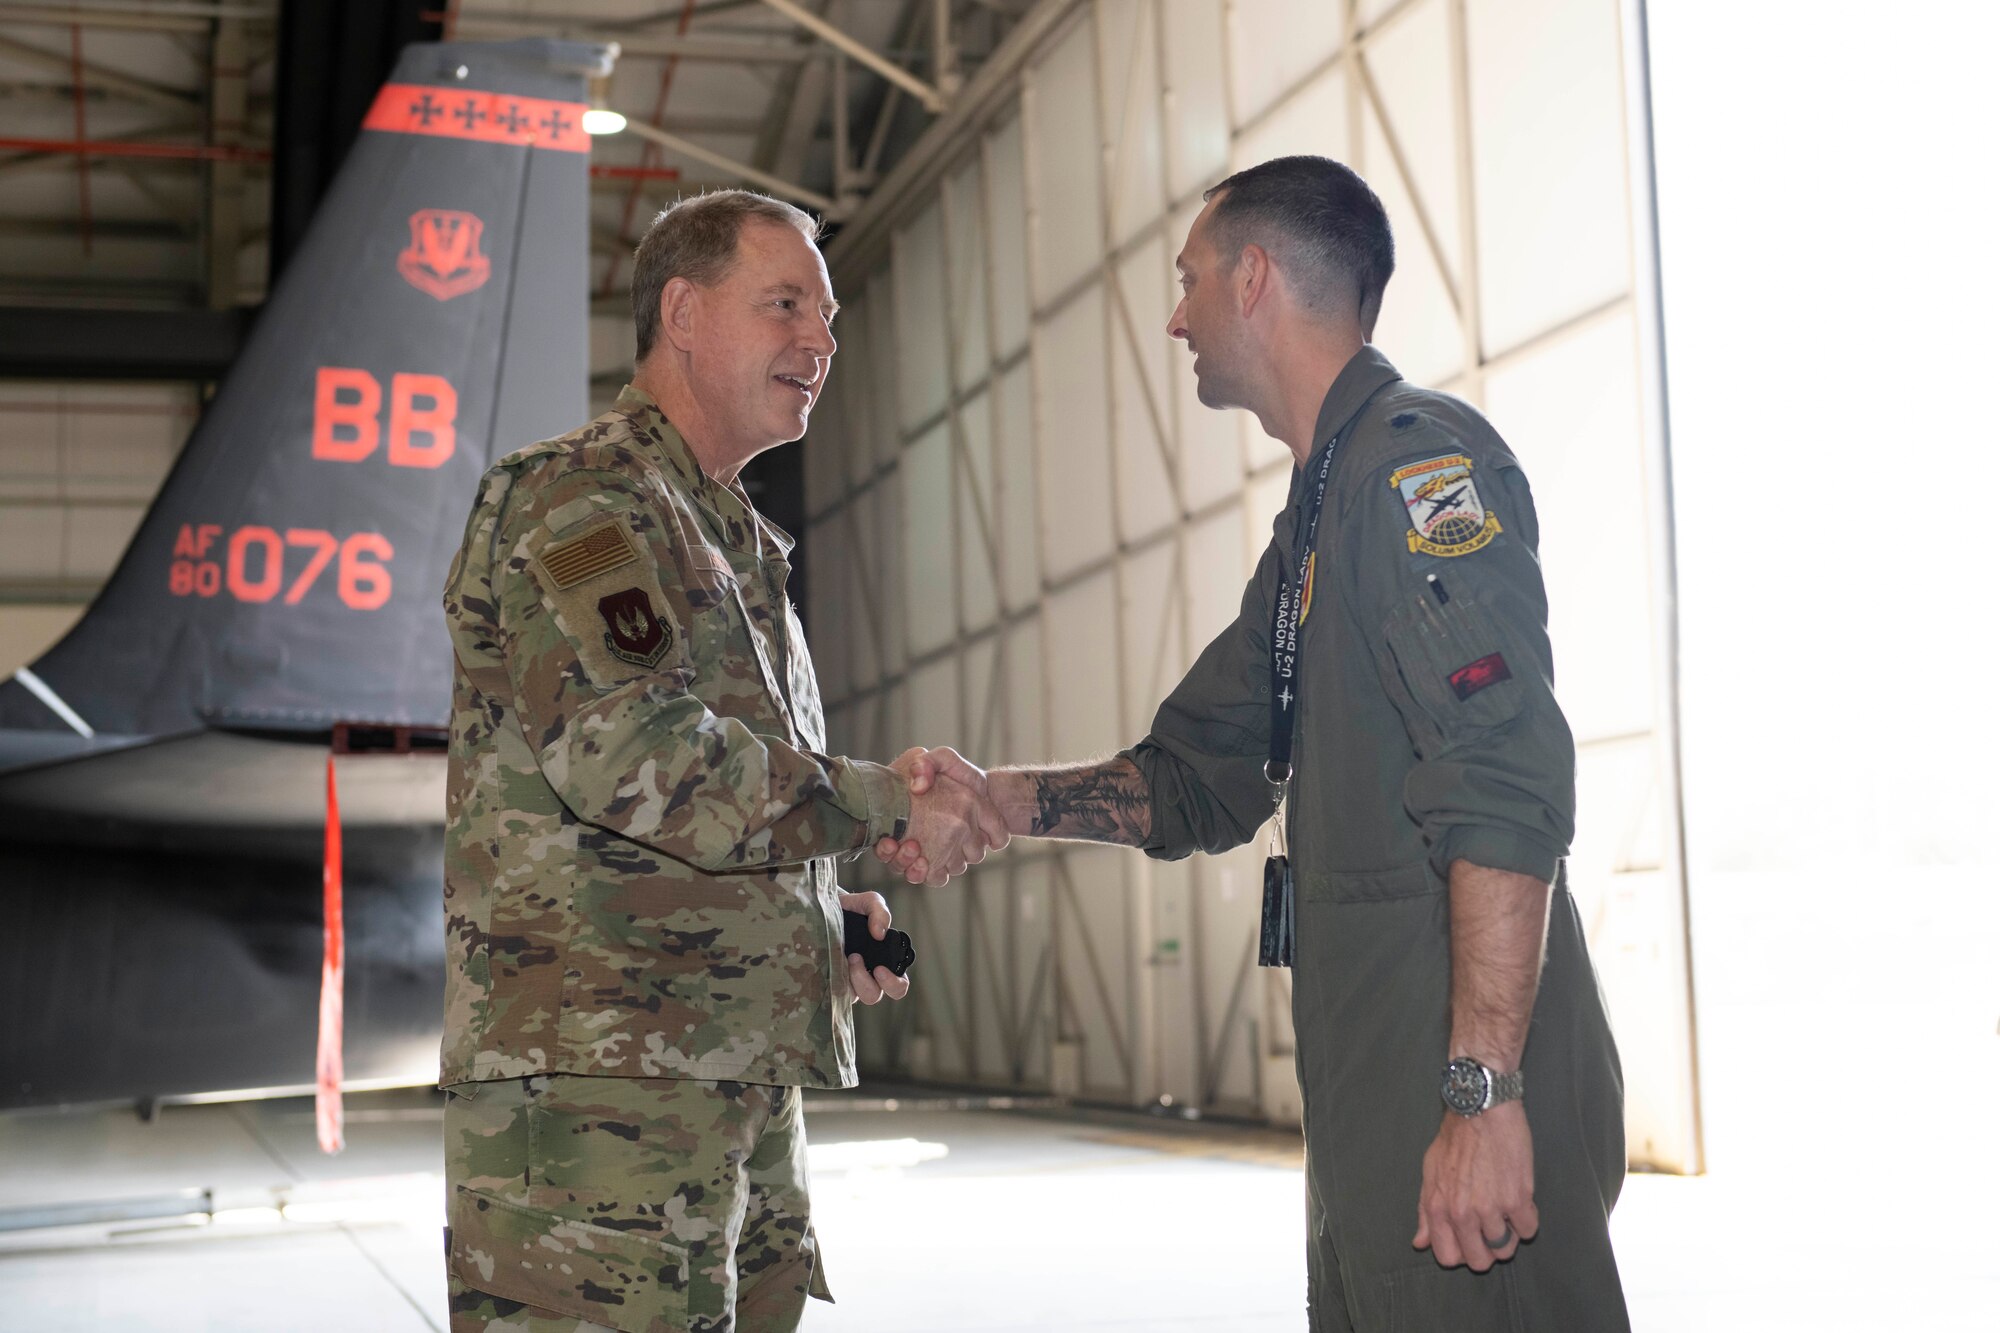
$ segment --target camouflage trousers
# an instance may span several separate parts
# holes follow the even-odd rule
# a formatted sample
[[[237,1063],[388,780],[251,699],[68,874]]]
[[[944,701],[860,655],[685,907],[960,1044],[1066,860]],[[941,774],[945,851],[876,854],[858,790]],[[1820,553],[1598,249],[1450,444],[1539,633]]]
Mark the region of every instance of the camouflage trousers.
[[[818,1265],[807,1195],[806,1151],[799,1088],[709,1081],[555,1075],[452,1086],[445,1115],[450,1329],[561,1333],[770,1333],[798,1328],[807,1294],[831,1301]]]

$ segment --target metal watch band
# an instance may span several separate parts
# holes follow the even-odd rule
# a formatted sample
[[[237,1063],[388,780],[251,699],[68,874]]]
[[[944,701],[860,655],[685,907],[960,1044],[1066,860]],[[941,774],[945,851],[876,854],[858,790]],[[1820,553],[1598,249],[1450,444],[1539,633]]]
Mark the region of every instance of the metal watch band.
[[[1520,1069],[1503,1075],[1489,1070],[1489,1093],[1482,1110],[1510,1101],[1521,1100],[1524,1096],[1524,1073]]]

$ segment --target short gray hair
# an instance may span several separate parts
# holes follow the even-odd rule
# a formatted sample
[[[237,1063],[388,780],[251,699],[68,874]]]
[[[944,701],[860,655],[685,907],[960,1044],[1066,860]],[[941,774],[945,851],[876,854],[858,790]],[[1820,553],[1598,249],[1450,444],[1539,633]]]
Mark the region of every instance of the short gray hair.
[[[746,189],[721,189],[678,200],[657,216],[634,251],[634,275],[631,291],[638,359],[645,360],[660,333],[660,297],[669,281],[678,276],[700,286],[714,286],[727,277],[735,261],[741,228],[749,219],[763,219],[795,227],[812,243],[818,240],[822,225],[812,216],[786,202]]]

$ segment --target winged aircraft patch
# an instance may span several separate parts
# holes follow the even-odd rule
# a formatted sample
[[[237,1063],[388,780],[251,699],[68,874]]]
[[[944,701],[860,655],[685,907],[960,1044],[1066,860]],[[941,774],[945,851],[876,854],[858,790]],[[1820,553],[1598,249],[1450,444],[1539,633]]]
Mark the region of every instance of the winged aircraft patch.
[[[1401,493],[1412,528],[1406,535],[1409,552],[1450,558],[1470,554],[1486,546],[1503,530],[1495,512],[1483,507],[1473,481],[1473,460],[1460,454],[1423,460],[1397,469],[1389,476],[1389,485]]]

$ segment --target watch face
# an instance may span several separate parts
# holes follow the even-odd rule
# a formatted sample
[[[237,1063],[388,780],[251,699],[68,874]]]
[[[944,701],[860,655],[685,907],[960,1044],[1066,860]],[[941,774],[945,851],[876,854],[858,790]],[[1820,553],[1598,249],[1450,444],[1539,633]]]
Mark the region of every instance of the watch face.
[[[1443,1099],[1451,1111],[1468,1116],[1478,1113],[1486,1103],[1489,1090],[1489,1073],[1482,1064],[1468,1058],[1458,1058],[1449,1062],[1445,1069],[1441,1089]]]

